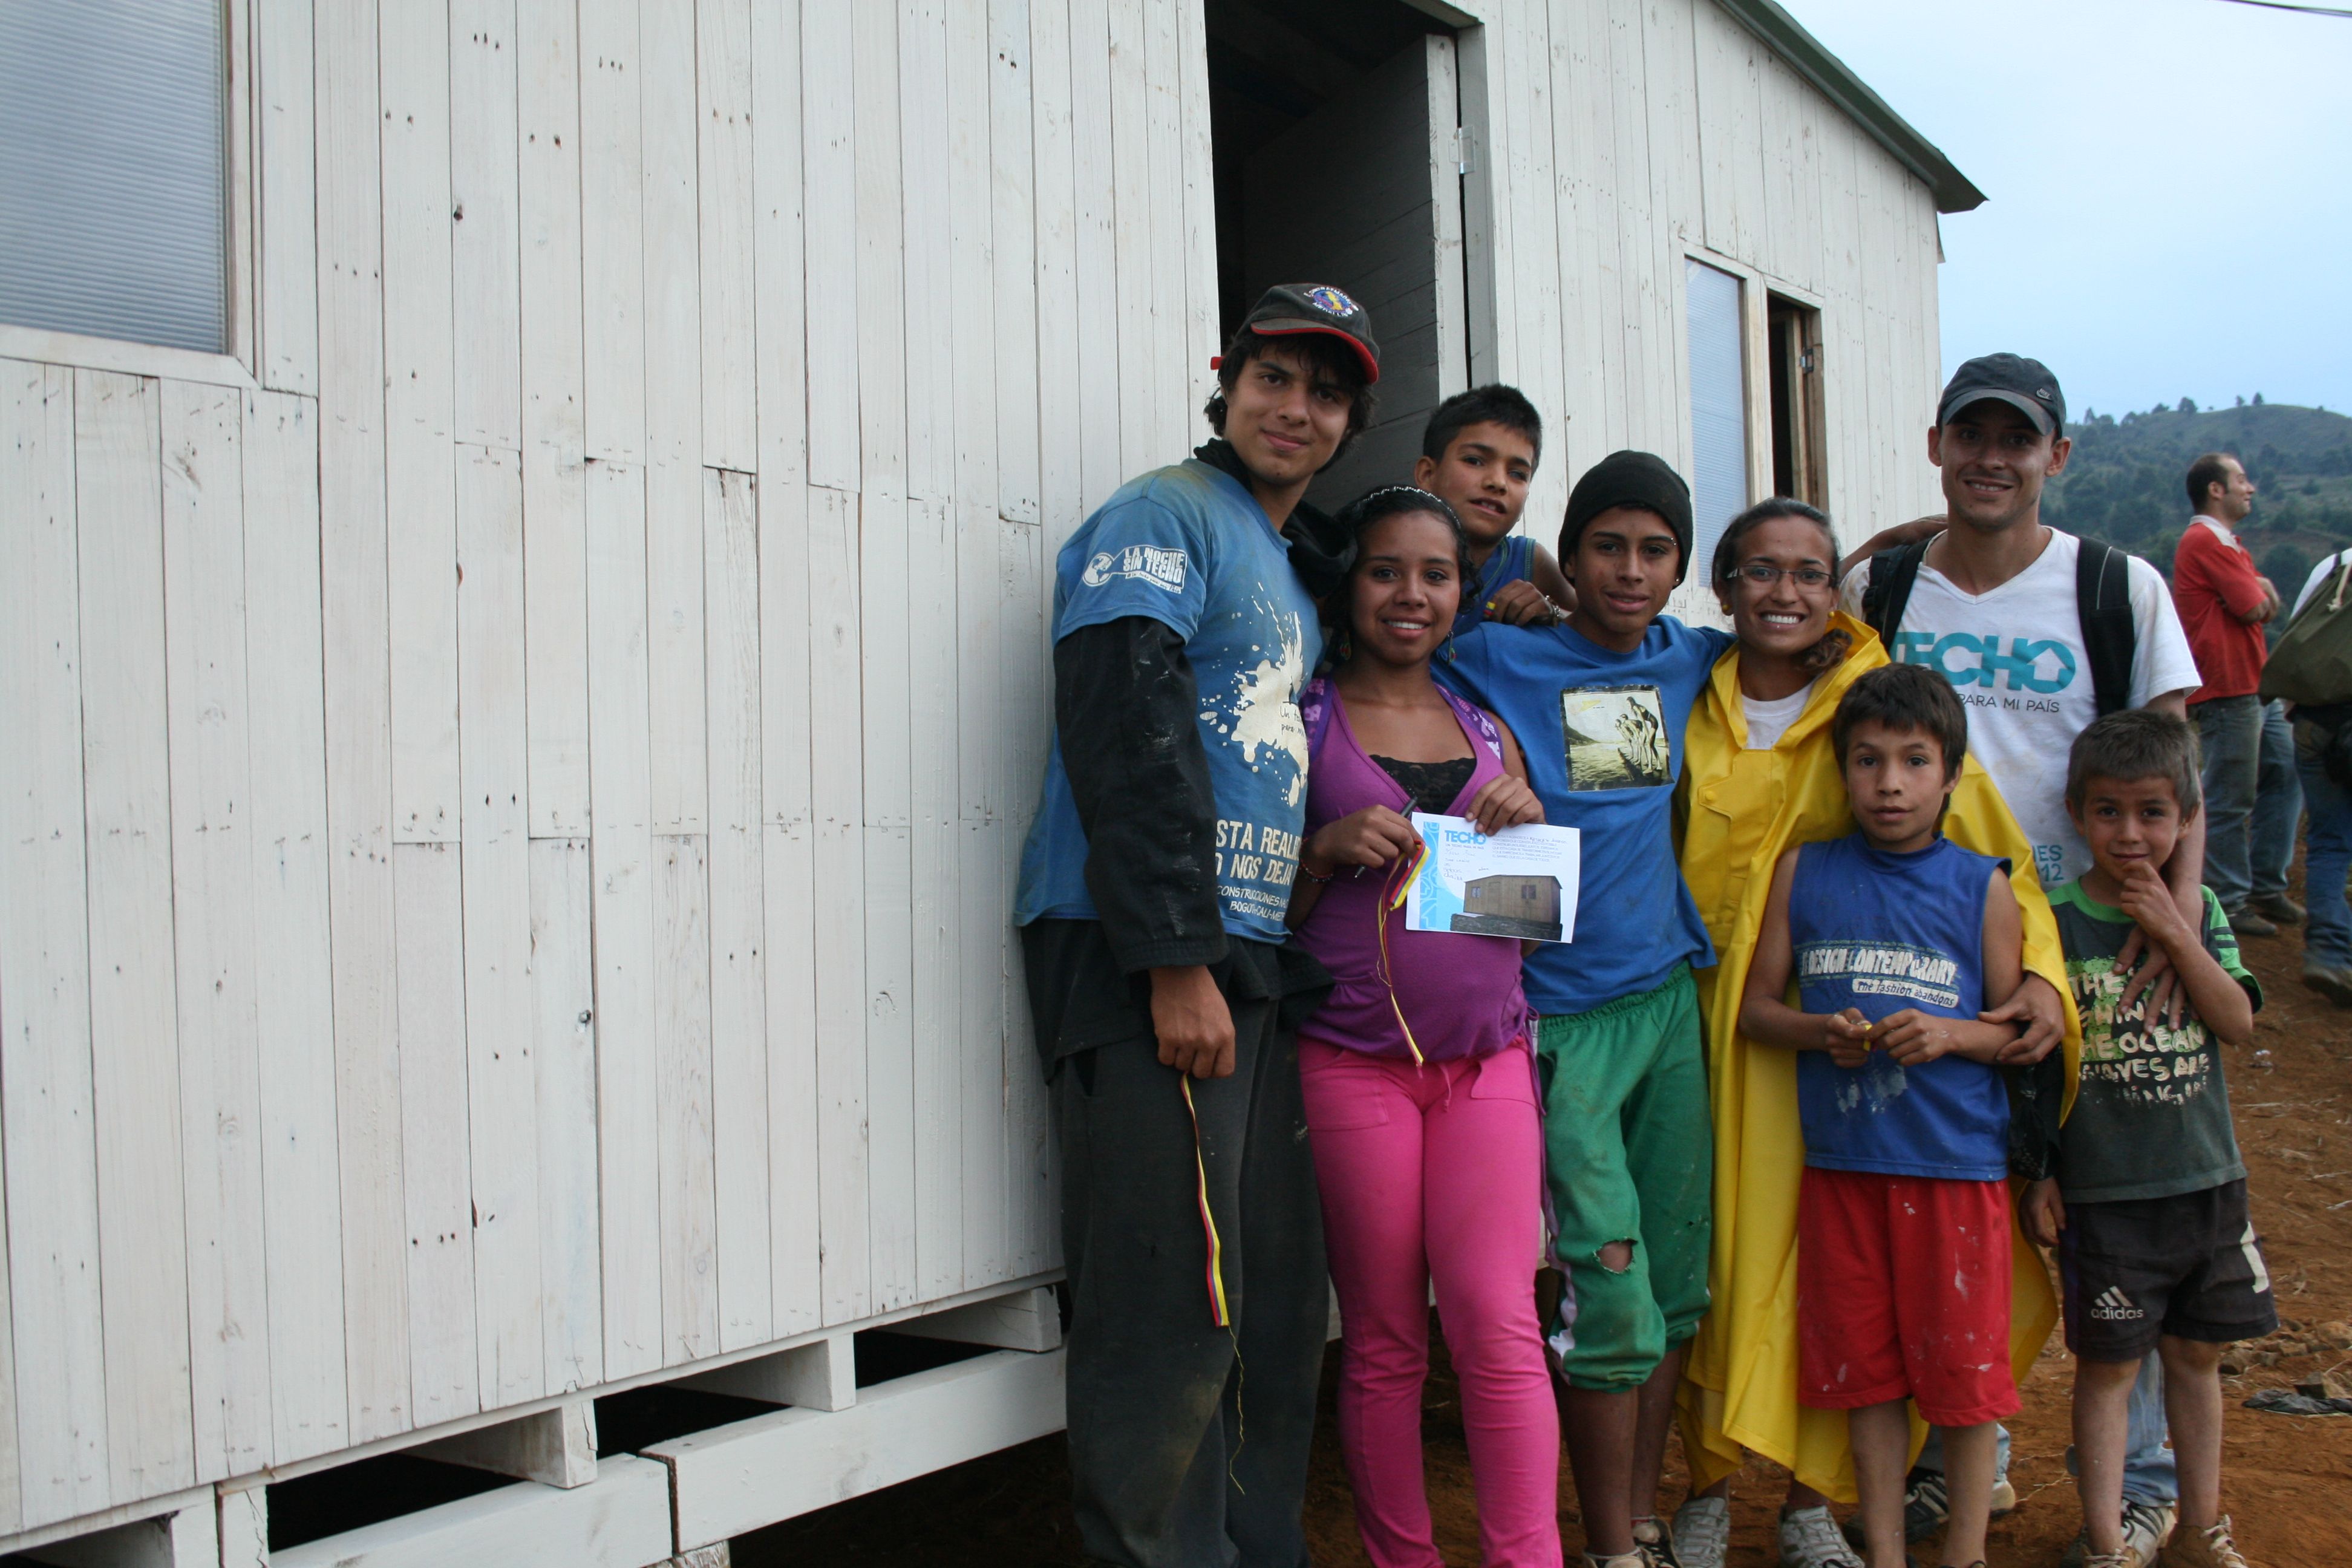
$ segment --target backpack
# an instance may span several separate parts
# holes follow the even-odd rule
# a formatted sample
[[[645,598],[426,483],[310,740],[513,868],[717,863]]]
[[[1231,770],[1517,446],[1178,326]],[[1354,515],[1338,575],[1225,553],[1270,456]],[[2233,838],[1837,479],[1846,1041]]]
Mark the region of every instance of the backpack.
[[[2352,702],[2352,550],[2339,554],[2331,584],[2324,579],[2268,654],[2259,691],[2263,700],[2282,700],[2305,709]]]
[[[2076,606],[2092,677],[2096,710],[2101,716],[2130,707],[2131,674],[2137,641],[2129,595],[2129,554],[2100,542],[2080,537],[2076,578]],[[1875,630],[1889,652],[1931,539],[1880,551],[1870,559],[1863,600],[1863,619]]]

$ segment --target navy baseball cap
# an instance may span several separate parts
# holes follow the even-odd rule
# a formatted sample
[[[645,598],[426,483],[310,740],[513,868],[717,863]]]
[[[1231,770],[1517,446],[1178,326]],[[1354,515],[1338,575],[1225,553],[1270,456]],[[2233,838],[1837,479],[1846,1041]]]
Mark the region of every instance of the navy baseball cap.
[[[2043,436],[2063,435],[2066,405],[2056,378],[2041,361],[2006,353],[1976,357],[1962,364],[1945,387],[1938,405],[1937,423],[1940,427],[1970,404],[1991,400],[2012,406],[2027,416]]]
[[[1349,295],[1334,286],[1303,283],[1274,286],[1264,294],[1244,320],[1243,329],[1267,337],[1303,334],[1323,334],[1342,338],[1356,351],[1368,385],[1379,379],[1379,351],[1371,334],[1368,311]]]

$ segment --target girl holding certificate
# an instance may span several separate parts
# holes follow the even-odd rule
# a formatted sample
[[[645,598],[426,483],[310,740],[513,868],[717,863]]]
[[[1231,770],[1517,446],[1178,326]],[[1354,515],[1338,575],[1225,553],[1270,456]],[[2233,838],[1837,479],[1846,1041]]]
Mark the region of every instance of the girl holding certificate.
[[[1343,1329],[1339,1431],[1367,1552],[1378,1568],[1441,1568],[1423,1487],[1420,1433],[1432,1279],[1461,1388],[1486,1564],[1496,1568],[1559,1563],[1556,1508],[1559,1433],[1531,1283],[1541,1244],[1540,1127],[1516,940],[1406,930],[1401,895],[1421,857],[1412,812],[1467,816],[1487,832],[1543,819],[1513,737],[1492,715],[1436,686],[1429,662],[1454,625],[1468,563],[1462,524],[1439,497],[1402,485],[1369,493],[1340,514],[1358,544],[1353,570],[1325,611],[1335,663],[1301,697],[1309,757],[1305,842],[1288,917],[1299,941],[1336,978],[1331,997],[1299,1033],[1301,1076]]]

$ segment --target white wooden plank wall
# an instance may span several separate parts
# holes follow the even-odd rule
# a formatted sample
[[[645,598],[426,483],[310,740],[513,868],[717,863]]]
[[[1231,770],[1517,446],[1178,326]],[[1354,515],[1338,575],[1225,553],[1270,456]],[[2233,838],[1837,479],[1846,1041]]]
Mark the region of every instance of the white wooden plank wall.
[[[23,363],[0,366],[0,708],[19,742],[1,753],[0,1533],[1023,1277],[1059,1261],[1051,1142],[1007,905],[1048,733],[1052,557],[1091,505],[1194,442],[1217,327],[1202,0],[890,0],[852,6],[741,0],[258,0],[259,386],[231,388]],[[1706,0],[1508,0],[1458,51],[1475,148],[1465,252],[1495,273],[1475,366],[1525,386],[1550,421],[1528,529],[1548,536],[1575,474],[1618,443],[1688,457],[1682,258],[1709,254],[1822,308],[1831,501],[1851,537],[1933,500],[1915,437],[1935,389],[1935,216],[1922,186]]]

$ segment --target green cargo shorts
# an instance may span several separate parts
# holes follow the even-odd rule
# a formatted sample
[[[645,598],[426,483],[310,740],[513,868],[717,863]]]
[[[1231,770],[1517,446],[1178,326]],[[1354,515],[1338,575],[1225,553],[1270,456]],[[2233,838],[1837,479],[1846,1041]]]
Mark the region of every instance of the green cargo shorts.
[[[1711,1230],[1712,1127],[1696,985],[1686,963],[1658,986],[1579,1015],[1540,1018],[1536,1050],[1543,1089],[1547,1180],[1557,1227],[1553,1251],[1571,1284],[1549,1339],[1561,1372],[1572,1387],[1626,1392],[1643,1385],[1668,1352],[1692,1337],[1709,1306],[1707,1273]],[[1601,1249],[1620,1240],[1633,1243],[1631,1267],[1614,1271],[1601,1263]]]

